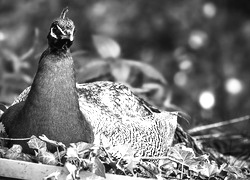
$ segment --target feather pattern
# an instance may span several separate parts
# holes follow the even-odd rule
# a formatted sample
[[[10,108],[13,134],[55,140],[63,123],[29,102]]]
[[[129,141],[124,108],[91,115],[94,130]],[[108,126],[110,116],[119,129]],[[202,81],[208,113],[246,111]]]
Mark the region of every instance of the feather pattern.
[[[104,146],[112,145],[114,146],[126,144],[130,144],[132,148],[136,151],[136,156],[156,156],[163,155],[171,144],[173,140],[174,133],[177,125],[177,114],[172,112],[161,111],[153,107],[142,99],[132,93],[125,85],[118,83],[103,81],[99,81],[99,82],[76,84],[77,91],[79,99],[79,103],[80,109],[88,122],[92,125],[95,139],[94,143]],[[12,105],[25,101],[29,93],[30,87],[28,87],[18,96]],[[104,144],[108,142],[110,144]]]

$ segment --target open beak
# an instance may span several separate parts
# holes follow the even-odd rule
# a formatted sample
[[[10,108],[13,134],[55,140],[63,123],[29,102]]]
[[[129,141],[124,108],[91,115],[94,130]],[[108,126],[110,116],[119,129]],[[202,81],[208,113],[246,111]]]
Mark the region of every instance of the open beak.
[[[69,39],[71,41],[75,40],[74,39],[74,34],[66,34],[68,35],[63,35],[62,34],[61,39]]]
[[[61,32],[62,33],[61,38],[62,39],[70,39],[68,40],[73,41],[74,40],[74,36],[75,28],[74,28],[71,30],[66,30],[66,32],[64,31],[58,26],[58,28]]]

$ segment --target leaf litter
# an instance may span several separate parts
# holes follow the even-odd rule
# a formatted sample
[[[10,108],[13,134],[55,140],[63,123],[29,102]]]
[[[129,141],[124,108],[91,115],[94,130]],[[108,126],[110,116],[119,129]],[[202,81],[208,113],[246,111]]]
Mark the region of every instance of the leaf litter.
[[[28,142],[28,146],[35,150],[35,156],[28,155],[22,152],[22,147],[19,145],[14,145],[9,149],[0,145],[0,157],[5,158],[24,161],[35,162],[51,165],[64,166],[68,169],[69,173],[66,179],[80,179],[79,175],[80,171],[88,171],[98,176],[105,178],[105,174],[108,173],[131,176],[135,177],[154,178],[159,180],[166,179],[191,179],[189,180],[199,179],[203,180],[210,179],[218,180],[225,179],[249,179],[250,175],[249,164],[244,161],[232,161],[238,166],[228,163],[219,164],[208,155],[210,154],[197,155],[192,148],[187,147],[182,143],[176,144],[168,149],[165,156],[159,157],[135,157],[135,152],[129,144],[117,146],[108,146],[102,147],[83,142],[71,143],[69,147],[67,147],[62,143],[48,139],[45,135],[37,137],[33,135]],[[46,143],[48,143],[57,147],[57,151],[53,153],[48,151]],[[58,177],[58,173],[56,172],[50,176]],[[59,147],[62,147],[59,152]]]

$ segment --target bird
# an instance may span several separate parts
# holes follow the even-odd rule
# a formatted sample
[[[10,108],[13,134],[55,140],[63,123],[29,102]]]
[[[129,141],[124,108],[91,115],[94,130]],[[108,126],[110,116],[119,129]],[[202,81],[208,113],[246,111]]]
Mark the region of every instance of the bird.
[[[73,43],[75,32],[75,26],[72,20],[65,16],[68,11],[67,7],[62,12],[59,18],[53,21],[47,37],[48,41],[48,47],[42,54],[39,63],[36,75],[31,86],[27,88],[20,94],[9,108],[3,114],[0,121],[4,124],[7,134],[12,138],[26,138],[31,136],[44,134],[50,139],[62,142],[66,145],[80,141],[97,144],[105,146],[109,145],[116,146],[129,144],[134,151],[136,156],[159,156],[164,154],[173,141],[174,134],[177,124],[177,118],[175,113],[160,110],[133,93],[128,87],[118,82],[100,81],[78,84],[75,77],[73,59],[70,53],[70,47]],[[30,152],[25,141],[11,141],[11,144],[22,144],[24,152]]]
[[[66,17],[65,18],[68,9],[64,9],[59,18],[55,19],[51,25],[49,32],[47,36],[48,42],[48,47],[42,54],[39,61],[38,69],[31,86],[31,90],[27,97],[26,101],[21,102],[14,105],[7,109],[1,117],[1,119],[6,129],[7,134],[12,138],[24,138],[32,136],[32,135],[45,134],[52,139],[65,142],[67,144],[79,141],[93,142],[93,132],[90,124],[86,120],[79,108],[78,97],[75,86],[76,84],[74,76],[73,61],[69,49],[72,44],[74,39],[75,27],[73,21]],[[24,151],[30,152],[26,142],[24,141],[10,141],[10,145],[17,143],[22,145]]]

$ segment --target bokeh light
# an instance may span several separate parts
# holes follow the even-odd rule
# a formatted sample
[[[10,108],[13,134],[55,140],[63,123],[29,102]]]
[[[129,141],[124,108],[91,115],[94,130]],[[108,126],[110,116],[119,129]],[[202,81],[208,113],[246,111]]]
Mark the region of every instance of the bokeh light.
[[[215,16],[217,11],[216,7],[213,3],[209,2],[205,3],[203,7],[203,11],[204,15],[208,18],[211,18]]]
[[[207,39],[207,34],[205,32],[198,30],[194,31],[190,34],[190,35],[188,43],[189,43],[190,47],[194,49],[198,49],[202,47],[203,45],[204,47],[205,42]]]
[[[187,79],[187,74],[184,72],[180,72],[182,71],[178,72],[177,72],[174,77],[174,81],[177,86],[181,86],[181,87],[186,85],[187,83],[188,77]]]
[[[200,94],[199,98],[199,102],[202,108],[205,109],[210,109],[214,107],[215,103],[215,97],[213,93],[214,92],[208,91],[204,91]]]
[[[5,34],[4,33],[0,31],[0,41],[4,41],[6,38]]]
[[[239,94],[242,90],[243,88],[242,82],[238,79],[236,78],[231,78],[227,80],[225,84],[225,88],[227,92],[233,95]]]
[[[182,70],[189,70],[192,66],[192,62],[188,59],[184,60],[179,63],[179,68]]]

